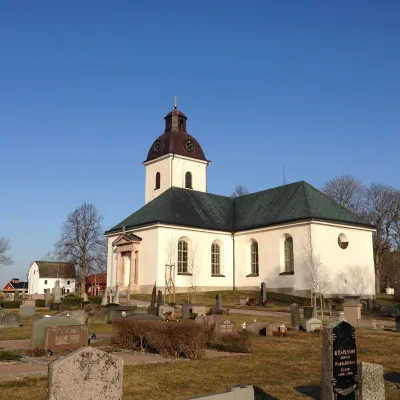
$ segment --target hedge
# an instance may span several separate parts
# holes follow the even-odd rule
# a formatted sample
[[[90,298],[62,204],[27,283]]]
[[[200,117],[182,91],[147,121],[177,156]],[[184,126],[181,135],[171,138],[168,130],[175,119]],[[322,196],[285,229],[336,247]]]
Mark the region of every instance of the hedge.
[[[35,302],[35,306],[38,307],[43,307],[47,306],[45,304],[45,300],[43,299],[37,299]]]
[[[12,309],[19,308],[21,304],[21,302],[17,301],[4,301],[6,302],[1,302],[2,307],[5,309]]]
[[[197,324],[188,321],[167,323],[163,321],[152,321],[134,320],[118,319],[113,323],[114,331],[114,335],[112,339],[112,343],[125,349],[134,350],[138,350],[143,349],[148,352],[154,352],[164,356],[177,357],[183,357],[191,359],[199,358],[203,357],[205,345],[205,333]]]

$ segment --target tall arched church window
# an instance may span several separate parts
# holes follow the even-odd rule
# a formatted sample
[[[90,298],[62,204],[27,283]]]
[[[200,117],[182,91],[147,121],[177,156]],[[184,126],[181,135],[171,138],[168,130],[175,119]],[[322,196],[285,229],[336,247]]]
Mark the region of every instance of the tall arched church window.
[[[251,246],[251,274],[259,275],[259,262],[258,245],[257,241],[252,241]]]
[[[217,243],[213,243],[211,246],[211,274],[214,275],[220,275],[221,273],[220,264],[221,266],[220,259],[220,247]]]
[[[178,274],[181,273],[187,273],[188,271],[188,243],[184,240],[179,240],[178,245]]]
[[[159,189],[160,187],[160,178],[161,180],[160,172],[157,172],[156,175],[155,185],[155,189]]]
[[[191,172],[187,171],[189,172],[186,172],[185,177],[185,188],[193,189],[192,188],[192,176]]]
[[[285,272],[294,272],[294,259],[293,244],[293,240],[290,236],[285,239],[284,246],[284,250],[285,268]]]

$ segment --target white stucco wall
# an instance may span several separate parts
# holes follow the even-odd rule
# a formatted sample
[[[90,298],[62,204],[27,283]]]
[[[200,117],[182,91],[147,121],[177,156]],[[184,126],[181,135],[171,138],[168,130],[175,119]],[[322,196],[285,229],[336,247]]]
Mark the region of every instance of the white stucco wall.
[[[322,261],[328,272],[328,281],[330,285],[327,289],[330,293],[338,294],[371,295],[375,295],[375,282],[373,252],[372,239],[372,230],[368,230],[360,228],[355,228],[347,226],[339,226],[331,224],[314,224],[315,239],[317,251],[321,254]],[[338,244],[338,237],[341,234],[345,234],[349,242],[347,249],[342,249]]]
[[[251,286],[259,288],[260,282],[265,281],[268,288],[277,289],[284,291],[306,291],[310,289],[310,280],[305,264],[305,252],[307,240],[311,231],[315,255],[319,256],[328,283],[324,292],[330,295],[356,294],[360,295],[372,295],[374,291],[374,268],[371,230],[321,223],[309,224],[294,224],[235,234],[236,274],[236,286],[242,288]],[[285,235],[290,235],[293,239],[294,265],[294,275],[279,275],[284,269],[284,248],[283,244]],[[250,254],[251,239],[258,241],[259,251],[259,277],[245,277],[251,273]],[[347,249],[340,248],[337,241],[340,233],[345,233],[350,243]]]
[[[164,227],[158,228],[158,249],[159,255],[157,285],[164,286],[165,278],[165,265],[170,263],[175,264],[175,286],[178,291],[185,290],[192,283],[201,290],[206,286],[210,290],[221,288],[232,289],[233,281],[233,272],[232,268],[233,258],[232,248],[233,244],[232,238],[230,233],[207,231],[203,231],[180,227]],[[189,245],[189,259],[194,256],[194,263],[189,262],[189,272],[193,272],[190,269],[194,265],[194,273],[192,277],[177,274],[178,267],[177,258],[178,246],[178,242],[181,238],[185,239]],[[211,276],[211,245],[215,241],[220,245],[221,263],[221,268],[220,272],[224,277],[216,277]],[[171,252],[173,255],[171,260],[168,259]]]
[[[145,187],[145,202],[146,204],[165,191],[172,186],[185,188],[185,176],[186,172],[192,172],[192,185],[194,190],[206,192],[207,188],[207,173],[206,171],[208,163],[204,161],[197,160],[175,155],[169,154],[158,159],[145,163],[146,168]],[[160,174],[160,188],[155,190],[156,176],[158,171]]]
[[[54,288],[56,280],[58,279],[54,278],[40,277],[39,273],[39,269],[36,263],[32,263],[28,273],[28,294],[44,294],[45,289],[50,289],[50,291]],[[71,293],[75,292],[76,283],[74,278],[59,278],[61,290],[64,286],[66,293],[69,291]]]

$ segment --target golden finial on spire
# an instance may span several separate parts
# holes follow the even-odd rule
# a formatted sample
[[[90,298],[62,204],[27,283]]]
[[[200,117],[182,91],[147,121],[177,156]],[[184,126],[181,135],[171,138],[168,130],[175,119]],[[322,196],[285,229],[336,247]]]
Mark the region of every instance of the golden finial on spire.
[[[174,96],[174,110],[177,110],[177,96]]]

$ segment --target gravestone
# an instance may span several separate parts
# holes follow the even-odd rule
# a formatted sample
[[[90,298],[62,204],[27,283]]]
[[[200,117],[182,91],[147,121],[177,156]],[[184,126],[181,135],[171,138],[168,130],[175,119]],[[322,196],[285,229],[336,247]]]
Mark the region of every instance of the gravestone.
[[[325,327],[323,331],[322,366],[321,400],[356,400],[358,393],[358,375],[357,356],[355,328],[347,322],[343,321],[332,327]]]
[[[157,305],[158,307],[163,304],[163,297],[162,292],[160,289],[157,294]]]
[[[396,319],[396,332],[400,332],[400,316],[397,316]]]
[[[304,309],[304,319],[305,321],[311,318],[316,318],[316,312],[315,307],[311,306],[305,306]]]
[[[357,327],[361,329],[364,329],[377,330],[376,320],[374,319],[360,319],[359,318]]]
[[[108,315],[108,309],[104,307],[100,307],[95,310],[91,316],[91,321],[94,323],[107,323]]]
[[[86,311],[82,309],[81,310],[77,310],[63,311],[60,313],[58,314],[61,316],[70,317],[77,321],[78,321],[79,324],[85,324],[87,323],[88,315]]]
[[[21,305],[19,309],[19,314],[21,317],[25,317],[34,316],[35,314],[36,308],[33,304],[33,306],[29,305]]]
[[[253,322],[246,326],[246,330],[256,335],[265,336],[267,336],[267,323],[265,322]]]
[[[205,306],[193,305],[192,308],[191,312],[194,314],[198,314],[196,315],[199,316],[206,315],[207,311]]]
[[[50,350],[54,352],[63,352],[69,350],[74,350],[86,346],[88,342],[88,329],[86,325],[71,325],[69,326],[51,326],[45,328],[45,343],[44,347],[45,351]]]
[[[106,352],[87,346],[77,350],[64,357],[61,357],[49,364],[48,400],[74,400],[78,399],[85,400],[93,399],[100,400],[122,400],[123,368],[123,359]]]
[[[49,305],[50,298],[50,294],[47,290],[45,293],[44,301],[45,299],[45,306],[48,307]]]
[[[19,327],[20,325],[20,318],[18,314],[14,313],[0,313],[0,328],[12,328]]]
[[[239,299],[239,305],[242,306],[247,305],[248,300],[249,302],[249,297],[247,296],[241,296]]]
[[[58,280],[56,280],[54,288],[54,303],[57,304],[61,303],[61,294],[60,281]]]
[[[120,302],[120,297],[119,286],[117,286],[115,292],[114,291],[113,303],[115,304],[119,304]]]
[[[237,335],[236,320],[228,319],[220,319],[215,321],[214,330],[214,337],[229,335]]]
[[[155,308],[156,302],[156,284],[155,282],[152,292],[150,308]]]
[[[172,314],[170,315],[174,315],[175,313],[175,308],[171,306],[167,305],[160,305],[158,309],[158,316],[163,317],[161,318],[165,319],[165,314],[171,312]]]
[[[182,304],[182,318],[185,319],[189,319],[191,314],[193,313],[193,307],[197,307],[201,305],[197,304]]]
[[[134,315],[137,309],[137,306],[128,306],[118,305],[116,306],[110,306],[106,309],[108,309],[108,314],[107,321],[110,323],[114,322],[115,320],[120,318],[122,317],[122,313],[124,313],[125,317],[128,317]]]
[[[358,367],[359,373],[359,400],[385,400],[386,396],[385,395],[384,374],[383,366],[378,364],[369,363],[361,362]]]
[[[209,331],[213,329],[214,328],[216,319],[215,315],[211,315],[207,316],[208,315],[204,315],[202,316],[198,316],[195,318],[195,322],[196,324],[201,326],[205,331]]]
[[[357,326],[357,321],[362,318],[361,317],[361,310],[360,306],[357,302],[353,301],[349,301],[345,303],[344,302],[343,307],[345,319],[347,322],[354,326]]]
[[[306,321],[306,331],[309,332],[313,332],[320,331],[322,328],[322,321],[316,318],[311,318]]]
[[[292,304],[291,305],[291,329],[294,330],[298,330],[301,323],[300,314],[298,304],[294,303]]]
[[[83,296],[83,302],[86,302],[84,303],[88,302],[88,297],[87,293],[84,293]]]
[[[32,329],[31,340],[31,348],[35,348],[37,347],[43,349],[45,344],[45,328],[52,326],[64,326],[79,325],[79,322],[70,317],[58,316],[47,318],[42,318],[35,321]]]
[[[217,294],[216,297],[216,302],[215,313],[222,313],[222,296],[219,294]]]
[[[328,309],[329,316],[332,316],[332,303],[331,301],[327,301]]]
[[[267,299],[266,285],[265,282],[263,282],[261,283],[260,292],[260,305],[263,305],[264,303]]]
[[[102,305],[104,306],[107,305],[107,288],[104,288],[103,291],[101,306]]]
[[[27,298],[23,299],[22,300],[22,305],[27,306],[35,306],[36,303],[35,300],[31,299],[25,299]]]

